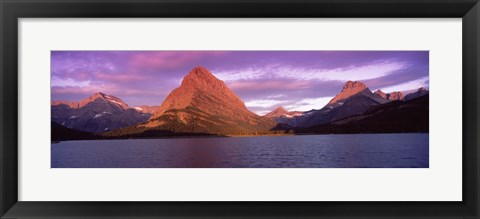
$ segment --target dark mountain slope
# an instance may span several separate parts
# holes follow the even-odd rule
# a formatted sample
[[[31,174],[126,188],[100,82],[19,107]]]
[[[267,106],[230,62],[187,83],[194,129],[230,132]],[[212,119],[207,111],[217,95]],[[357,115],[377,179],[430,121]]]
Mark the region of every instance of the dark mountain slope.
[[[342,119],[326,124],[305,129],[298,130],[298,132],[309,133],[393,133],[416,132],[429,132],[429,98],[427,94],[418,98],[403,102],[404,101],[396,101],[372,107],[363,114]]]
[[[100,139],[100,137],[90,133],[76,130],[65,127],[57,123],[53,122],[51,122],[51,141],[55,141],[74,140],[83,140]]]
[[[297,127],[312,127],[318,125],[326,124],[331,122],[337,120],[351,116],[361,114],[373,106],[388,102],[388,100],[382,99],[379,95],[372,93],[368,87],[361,82],[357,82],[347,81],[341,92],[334,97],[326,106],[319,110],[312,110],[304,113],[303,116],[297,118]]]
[[[99,92],[79,102],[52,101],[51,112],[51,120],[64,126],[73,129],[86,132],[98,133],[115,129],[129,126],[146,121],[151,117],[151,114],[139,112],[135,109],[131,108],[119,98]]]

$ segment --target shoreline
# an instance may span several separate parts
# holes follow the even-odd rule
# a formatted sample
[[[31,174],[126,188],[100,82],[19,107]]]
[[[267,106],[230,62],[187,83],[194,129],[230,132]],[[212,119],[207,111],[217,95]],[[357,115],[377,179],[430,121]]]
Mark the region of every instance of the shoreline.
[[[254,135],[203,135],[180,136],[163,136],[155,137],[121,138],[109,138],[87,139],[79,139],[57,140],[52,140],[50,144],[56,144],[65,141],[81,141],[104,140],[132,140],[163,139],[171,139],[194,138],[235,138],[256,137],[260,137],[283,136],[295,136],[318,135],[350,135],[373,134],[427,134],[430,132],[386,132],[382,133],[307,133],[285,134],[276,134]]]

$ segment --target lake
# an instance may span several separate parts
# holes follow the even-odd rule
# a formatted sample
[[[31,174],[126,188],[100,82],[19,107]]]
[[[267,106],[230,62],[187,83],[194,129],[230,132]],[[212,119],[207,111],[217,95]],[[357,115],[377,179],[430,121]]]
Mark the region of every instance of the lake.
[[[360,134],[275,136],[245,137],[207,137],[160,139],[95,140],[77,141],[68,141],[52,144],[51,151],[51,168],[58,168],[429,168],[429,142],[428,133],[410,133],[406,134]]]

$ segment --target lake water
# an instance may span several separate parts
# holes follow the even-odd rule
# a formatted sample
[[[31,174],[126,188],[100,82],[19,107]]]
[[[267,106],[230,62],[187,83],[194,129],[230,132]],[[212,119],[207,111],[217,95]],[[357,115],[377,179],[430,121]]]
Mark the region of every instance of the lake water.
[[[52,144],[51,151],[51,168],[58,168],[393,168],[429,168],[429,143],[428,134],[415,134],[368,134],[322,135],[274,136],[248,137],[222,137],[200,138],[108,140],[68,141]]]

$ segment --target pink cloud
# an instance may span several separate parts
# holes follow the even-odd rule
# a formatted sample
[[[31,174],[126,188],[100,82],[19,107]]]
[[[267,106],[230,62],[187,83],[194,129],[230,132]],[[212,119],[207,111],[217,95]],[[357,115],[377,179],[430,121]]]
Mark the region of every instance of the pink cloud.
[[[136,81],[140,81],[147,80],[150,78],[146,75],[142,75],[137,73],[117,73],[113,74],[105,73],[98,73],[94,76],[98,79],[107,81],[118,82],[122,82],[126,83]]]
[[[229,87],[233,89],[244,89],[255,90],[276,89],[281,88],[285,90],[290,90],[303,89],[310,88],[311,84],[309,81],[291,81],[293,82],[285,81],[237,81],[229,84]]]
[[[83,71],[73,71],[66,74],[65,73],[64,78],[69,78],[77,80],[82,81],[88,80],[92,78],[90,73]]]
[[[218,51],[207,52],[201,51],[187,51],[183,52],[175,51],[170,52],[147,52],[137,53],[133,55],[130,61],[130,65],[135,68],[139,67],[144,68],[158,68],[171,69],[179,67],[182,67],[186,64],[194,62],[203,58],[209,56],[220,56],[228,52]]]
[[[52,94],[79,94],[86,95],[86,97],[96,92],[102,91],[104,89],[99,90],[97,87],[89,86],[82,87],[76,86],[56,86],[52,87]]]
[[[85,98],[97,92],[101,92],[117,96],[127,96],[132,95],[143,96],[141,95],[148,96],[157,96],[162,97],[169,93],[163,90],[148,90],[131,88],[127,88],[111,84],[111,85],[86,86],[85,87],[73,86],[52,86],[52,94],[57,95],[73,94],[78,95],[83,95]]]

